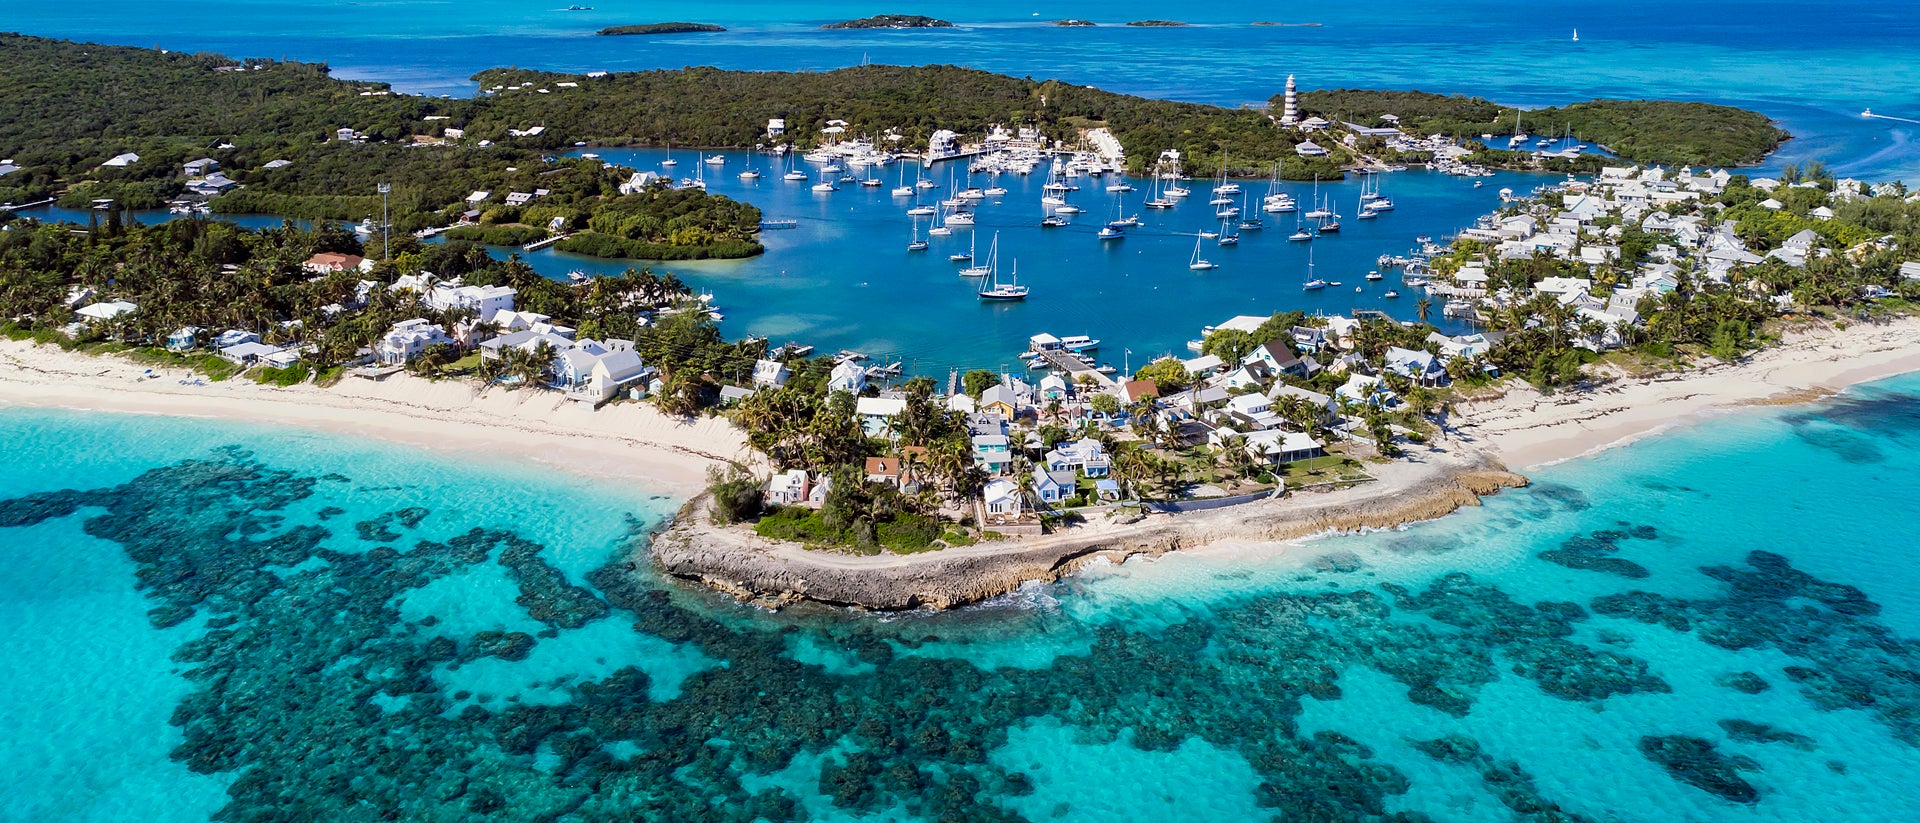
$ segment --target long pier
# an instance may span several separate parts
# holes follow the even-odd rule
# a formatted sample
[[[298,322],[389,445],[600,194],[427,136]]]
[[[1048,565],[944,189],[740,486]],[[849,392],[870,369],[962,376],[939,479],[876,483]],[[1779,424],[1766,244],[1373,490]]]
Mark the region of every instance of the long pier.
[[[558,242],[571,236],[571,233],[554,235],[522,246],[523,252],[535,252],[553,245]]]
[[[1113,380],[1077,358],[1074,353],[1061,349],[1047,349],[1039,352],[1051,368],[1064,373],[1070,383],[1078,383],[1083,375],[1092,377],[1102,388],[1112,388],[1115,384]]]

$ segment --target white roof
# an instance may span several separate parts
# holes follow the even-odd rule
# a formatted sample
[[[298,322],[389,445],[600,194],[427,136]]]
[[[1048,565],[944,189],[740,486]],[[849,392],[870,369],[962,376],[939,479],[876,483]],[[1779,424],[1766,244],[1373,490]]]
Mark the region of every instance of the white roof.
[[[76,313],[82,316],[94,319],[109,319],[135,311],[139,308],[135,304],[122,300],[92,304],[78,309]]]
[[[904,411],[906,404],[906,400],[897,398],[877,398],[861,397],[856,400],[856,412],[863,416],[870,416],[891,417]]]
[[[1234,330],[1253,333],[1270,318],[1266,317],[1241,315],[1215,326],[1215,331],[1228,330]]]

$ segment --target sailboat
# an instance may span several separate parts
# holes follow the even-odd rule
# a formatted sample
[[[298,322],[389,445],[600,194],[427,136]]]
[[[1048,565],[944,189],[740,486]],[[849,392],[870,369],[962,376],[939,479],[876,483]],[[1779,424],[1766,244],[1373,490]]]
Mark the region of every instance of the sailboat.
[[[1574,28],[1572,34],[1571,42],[1579,42],[1580,39],[1577,28]]]
[[[1308,278],[1303,284],[1303,290],[1317,290],[1325,288],[1328,285],[1326,281],[1315,277],[1313,273],[1314,265],[1312,253],[1310,249]]]
[[[992,273],[997,262],[997,250],[998,235],[997,231],[991,244],[987,265],[974,265],[961,269],[959,273],[961,277],[976,277],[988,275]]]
[[[915,189],[904,182],[904,178],[905,164],[902,164],[899,177],[899,185],[891,191],[892,197],[913,197],[915,194]]]
[[[1315,235],[1313,231],[1301,223],[1299,216],[1296,216],[1296,231],[1289,236],[1289,241],[1310,241],[1314,239]]]
[[[1259,231],[1265,228],[1264,219],[1257,214],[1246,210],[1247,195],[1243,193],[1241,206],[1242,210],[1242,218],[1237,225],[1240,231]]]
[[[1166,197],[1164,179],[1157,173],[1154,178],[1148,199],[1144,203],[1145,207],[1153,209],[1171,209],[1175,204]]]
[[[1375,219],[1378,215],[1375,211],[1369,208],[1370,202],[1368,199],[1368,194],[1365,190],[1365,182],[1363,178],[1363,191],[1358,202],[1355,217],[1356,219],[1365,220]]]
[[[1231,196],[1241,193],[1241,188],[1238,184],[1227,181],[1227,155],[1223,150],[1223,157],[1219,180],[1214,189],[1215,195]]]
[[[950,254],[949,260],[953,262],[959,263],[966,262],[972,262],[974,258],[974,252],[976,248],[976,237],[970,237],[969,246],[969,250],[966,252]],[[962,276],[968,276],[966,270],[962,269]]]
[[[838,191],[837,187],[827,175],[823,173],[819,182],[812,186],[813,192],[820,192],[824,193]]]
[[[1200,256],[1200,246],[1203,238],[1197,236],[1194,251],[1188,269],[1196,271],[1203,271],[1217,269],[1218,265],[1204,259]]]
[[[910,252],[918,252],[927,250],[930,245],[928,241],[919,237],[918,228],[918,219],[914,218],[912,224],[912,237],[906,249]]]
[[[792,182],[804,182],[810,179],[807,173],[796,168],[789,161],[788,170],[783,176],[784,180]]]
[[[1322,211],[1325,216],[1317,227],[1317,232],[1322,234],[1339,232],[1341,228],[1339,221],[1340,215],[1332,209],[1332,203],[1331,194],[1329,194]]]
[[[883,186],[883,182],[876,178],[873,174],[873,166],[869,165],[867,168],[867,176],[858,182],[863,187],[875,188]]]
[[[1230,246],[1237,245],[1239,241],[1239,237],[1237,233],[1230,233],[1230,221],[1224,218],[1217,239],[1218,246]]]
[[[664,167],[672,167],[677,166],[677,161],[672,157],[671,150],[671,145],[669,141],[666,146],[666,157],[659,164]]]
[[[1023,301],[1029,294],[1029,287],[1017,285],[1017,259],[1008,283],[1001,283],[998,278],[996,265],[990,275],[989,287],[978,291],[977,295],[983,300],[996,301]]]
[[[1331,212],[1322,204],[1318,191],[1318,179],[1317,174],[1314,179],[1313,194],[1313,204],[1314,208],[1303,215],[1307,220],[1322,220],[1330,216]]]
[[[1521,125],[1521,111],[1516,107],[1516,121],[1515,132],[1508,142],[1508,149],[1513,150],[1517,149],[1525,145],[1530,136],[1524,131]]]

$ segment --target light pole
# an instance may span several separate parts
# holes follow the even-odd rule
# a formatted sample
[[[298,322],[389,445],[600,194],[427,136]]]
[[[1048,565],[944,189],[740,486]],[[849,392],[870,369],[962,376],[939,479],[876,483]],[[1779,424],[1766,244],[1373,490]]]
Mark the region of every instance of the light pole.
[[[390,212],[388,203],[392,185],[388,183],[379,183],[377,187],[383,201],[383,217],[382,222],[383,244],[383,260],[390,260]]]
[[[1123,349],[1124,354],[1123,361],[1123,379],[1130,379],[1131,375],[1130,364],[1130,349]]]

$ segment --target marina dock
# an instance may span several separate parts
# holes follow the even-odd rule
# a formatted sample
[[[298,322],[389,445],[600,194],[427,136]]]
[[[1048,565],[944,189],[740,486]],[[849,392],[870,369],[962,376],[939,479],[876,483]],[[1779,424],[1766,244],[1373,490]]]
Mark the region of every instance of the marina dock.
[[[1070,383],[1078,383],[1083,375],[1092,377],[1101,389],[1109,389],[1116,385],[1113,380],[1077,358],[1073,352],[1055,348],[1038,351],[1050,368],[1063,374]]]
[[[568,234],[557,234],[522,246],[523,252],[534,252],[548,247],[571,236],[569,232]]]

